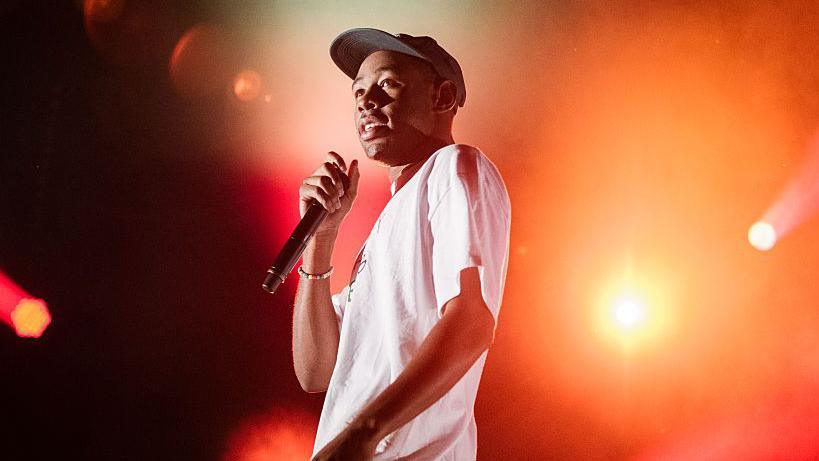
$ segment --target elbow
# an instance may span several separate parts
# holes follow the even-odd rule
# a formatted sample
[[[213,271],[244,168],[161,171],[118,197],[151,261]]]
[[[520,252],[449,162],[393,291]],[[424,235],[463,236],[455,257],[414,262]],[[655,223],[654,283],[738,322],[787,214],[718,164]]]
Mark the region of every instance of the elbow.
[[[492,318],[484,321],[475,326],[475,330],[474,334],[475,340],[475,347],[482,353],[490,348],[494,340],[494,319]]]
[[[478,356],[490,348],[494,340],[495,326],[495,322],[493,317],[486,306],[481,303],[480,309],[476,312],[474,312],[462,323],[468,325],[467,331],[467,335],[469,339],[469,348]]]
[[[299,370],[297,366],[296,373],[296,377],[302,389],[308,393],[319,393],[326,392],[329,386],[330,376],[325,373],[321,373],[316,370]]]
[[[308,382],[299,380],[301,387],[305,392],[310,393],[322,393],[327,391],[329,385],[316,382]]]
[[[450,311],[451,315],[452,324],[457,325],[456,334],[459,338],[458,340],[464,352],[475,359],[489,349],[494,340],[494,336],[495,326],[494,319],[488,309],[480,303],[477,309],[472,310],[458,309],[453,309]]]

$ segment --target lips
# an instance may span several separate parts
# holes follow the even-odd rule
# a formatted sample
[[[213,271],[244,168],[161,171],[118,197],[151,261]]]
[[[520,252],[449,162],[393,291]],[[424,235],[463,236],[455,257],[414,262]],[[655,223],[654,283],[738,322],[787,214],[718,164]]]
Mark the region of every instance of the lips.
[[[386,135],[389,129],[389,128],[386,122],[372,116],[367,116],[360,121],[359,130],[360,140],[366,141]]]

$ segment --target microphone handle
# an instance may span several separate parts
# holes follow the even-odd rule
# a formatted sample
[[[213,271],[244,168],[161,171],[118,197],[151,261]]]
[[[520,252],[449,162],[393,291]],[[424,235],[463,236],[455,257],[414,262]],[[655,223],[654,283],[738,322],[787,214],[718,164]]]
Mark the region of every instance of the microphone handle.
[[[327,210],[317,202],[313,201],[299,223],[283,246],[273,264],[267,272],[267,275],[262,285],[263,289],[272,294],[283,282],[301,256],[307,244],[319,226],[328,214]]]

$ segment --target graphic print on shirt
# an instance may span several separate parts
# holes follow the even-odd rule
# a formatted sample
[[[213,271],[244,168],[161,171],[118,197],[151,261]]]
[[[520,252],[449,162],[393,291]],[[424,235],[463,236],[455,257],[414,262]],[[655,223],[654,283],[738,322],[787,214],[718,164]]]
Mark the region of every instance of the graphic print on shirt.
[[[367,262],[365,251],[366,247],[366,242],[360,251],[357,257],[350,276],[349,288],[348,289],[347,303],[351,302],[354,289],[354,285],[358,275],[363,271],[366,266]]]

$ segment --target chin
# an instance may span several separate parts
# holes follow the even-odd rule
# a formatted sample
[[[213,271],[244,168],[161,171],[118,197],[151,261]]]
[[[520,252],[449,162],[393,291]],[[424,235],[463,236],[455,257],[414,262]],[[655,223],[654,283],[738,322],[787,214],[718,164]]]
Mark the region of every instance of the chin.
[[[391,143],[386,139],[377,139],[372,142],[366,143],[362,143],[362,145],[365,155],[370,159],[376,162],[378,165],[387,167],[395,165],[393,149],[391,147]]]

